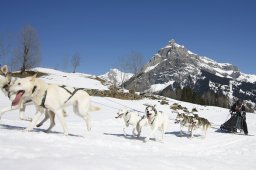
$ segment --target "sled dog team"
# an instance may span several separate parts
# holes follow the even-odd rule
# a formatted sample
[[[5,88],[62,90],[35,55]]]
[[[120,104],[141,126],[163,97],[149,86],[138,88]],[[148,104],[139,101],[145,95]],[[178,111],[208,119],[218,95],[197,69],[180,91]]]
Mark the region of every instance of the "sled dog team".
[[[12,101],[12,105],[0,110],[0,118],[5,112],[16,109],[20,110],[19,119],[24,120],[31,121],[30,125],[24,131],[31,131],[35,126],[39,127],[50,118],[50,125],[46,132],[49,132],[54,126],[55,124],[54,119],[56,114],[63,129],[65,135],[68,135],[67,125],[65,119],[66,114],[65,107],[69,106],[73,106],[73,112],[84,120],[86,129],[89,131],[91,130],[91,117],[90,112],[99,110],[101,108],[91,105],[89,94],[82,88],[76,88],[64,86],[60,86],[55,84],[49,84],[41,80],[36,78],[36,75],[24,78],[14,78],[9,75],[7,66],[5,65],[0,68],[0,87],[4,94]],[[146,105],[145,114],[144,116],[139,115],[139,113],[135,111],[130,111],[124,108],[119,110],[116,118],[123,118],[125,125],[123,129],[125,137],[126,135],[126,129],[129,125],[133,126],[133,135],[139,137],[142,131],[142,127],[147,126],[151,127],[151,133],[143,140],[146,142],[159,130],[161,134],[161,141],[163,141],[165,133],[167,129],[168,116],[164,113],[156,110],[155,106],[150,105]],[[196,115],[192,116],[189,116],[184,113],[178,113],[176,119],[176,123],[180,123],[180,134],[182,134],[182,127],[188,127],[188,131],[193,138],[193,131],[201,126],[206,135],[207,130],[211,125],[209,121]],[[36,112],[32,119],[23,115],[27,104],[35,104]],[[42,114],[46,117],[38,124],[37,123]]]

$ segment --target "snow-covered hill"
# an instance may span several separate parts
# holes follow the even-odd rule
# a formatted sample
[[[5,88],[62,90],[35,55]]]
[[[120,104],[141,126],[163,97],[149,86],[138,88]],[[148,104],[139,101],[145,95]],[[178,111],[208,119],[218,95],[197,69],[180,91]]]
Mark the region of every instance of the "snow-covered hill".
[[[249,132],[252,136],[248,136],[232,134],[227,134],[216,132],[219,127],[228,117],[228,110],[223,108],[202,106],[168,99],[169,105],[160,105],[159,101],[147,99],[139,100],[123,100],[111,98],[97,97],[92,97],[92,104],[101,107],[101,111],[92,112],[92,130],[89,134],[86,130],[83,120],[74,114],[72,108],[67,108],[68,117],[66,119],[70,135],[65,137],[57,117],[56,124],[51,133],[46,134],[42,131],[48,127],[49,122],[31,132],[23,132],[23,129],[28,126],[29,122],[22,121],[18,119],[18,111],[12,111],[4,115],[0,121],[0,169],[22,170],[35,169],[63,170],[78,169],[86,169],[95,170],[102,169],[115,170],[120,169],[127,170],[136,169],[140,170],[147,169],[151,170],[158,169],[168,170],[172,169],[181,170],[201,169],[224,170],[239,170],[243,169],[250,170],[255,170],[256,139],[255,135],[256,123],[256,115],[248,113],[247,120]],[[123,121],[115,118],[118,109],[126,106],[143,112],[145,108],[144,103],[156,104],[158,110],[161,110],[169,116],[168,130],[166,134],[164,143],[151,140],[147,143],[143,143],[144,137],[148,135],[150,131],[149,127],[144,128],[140,139],[129,136],[126,139],[123,135]],[[175,115],[170,108],[173,103],[177,103],[190,109],[197,108],[199,115],[208,119],[214,125],[210,129],[205,139],[202,138],[200,130],[196,131],[194,139],[190,139],[185,136],[179,137],[179,125],[174,124]],[[87,88],[91,81],[90,79],[82,79],[78,82],[77,77],[72,77],[80,74],[65,73],[46,69],[50,75],[42,78],[47,81],[63,84],[78,86]],[[7,97],[0,92],[0,107],[2,108],[11,104]],[[30,117],[36,112],[34,106],[28,106],[26,112]],[[104,89],[103,85],[97,84],[97,88]],[[128,129],[128,134],[131,134],[131,129]]]
[[[106,90],[108,90],[108,87],[104,85],[98,80],[97,81],[96,76],[82,73],[69,73],[56,70],[47,68],[34,68],[33,71],[37,71],[48,74],[48,75],[39,78],[42,79],[49,83],[53,83],[61,85],[65,85],[73,87],[93,89]]]
[[[131,73],[126,73],[119,71],[121,70],[115,69],[111,69],[110,71],[104,74],[99,76],[101,78],[114,85],[117,85],[118,86],[122,84],[131,78],[134,75]]]

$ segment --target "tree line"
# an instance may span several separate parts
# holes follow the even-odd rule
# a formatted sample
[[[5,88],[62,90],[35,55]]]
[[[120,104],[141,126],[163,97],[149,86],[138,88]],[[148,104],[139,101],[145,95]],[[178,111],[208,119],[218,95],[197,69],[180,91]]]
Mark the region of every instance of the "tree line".
[[[193,91],[193,89],[189,87],[184,87],[183,89],[179,88],[178,88],[174,90],[169,90],[161,93],[160,95],[161,95],[172,98],[174,99],[188,102],[202,105],[215,106],[217,106],[225,108],[229,108],[229,101],[227,97],[221,94],[217,94],[209,90],[200,94],[197,92]]]

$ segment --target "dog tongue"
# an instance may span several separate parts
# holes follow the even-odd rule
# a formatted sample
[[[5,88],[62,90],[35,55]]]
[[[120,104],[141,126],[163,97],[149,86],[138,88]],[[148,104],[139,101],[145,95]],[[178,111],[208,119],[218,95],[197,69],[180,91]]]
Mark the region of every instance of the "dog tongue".
[[[23,92],[18,92],[16,95],[15,99],[12,101],[12,106],[14,106],[18,104],[22,95],[23,95]]]

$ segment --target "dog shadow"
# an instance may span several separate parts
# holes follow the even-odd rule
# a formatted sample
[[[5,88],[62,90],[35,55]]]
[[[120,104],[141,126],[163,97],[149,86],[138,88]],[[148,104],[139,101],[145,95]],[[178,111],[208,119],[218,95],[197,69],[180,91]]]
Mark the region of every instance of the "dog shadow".
[[[0,124],[0,129],[5,129],[18,131],[16,130],[21,131],[22,131],[26,129],[25,127],[17,126],[12,125]],[[35,128],[31,131],[34,132],[43,132],[47,134],[59,134],[59,135],[63,134],[63,133],[55,131],[46,132],[46,131],[45,129]],[[72,134],[67,135],[69,136],[76,137],[82,137],[84,136]]]
[[[122,137],[126,139],[133,140],[139,140],[144,141],[144,138],[146,137],[140,137],[142,136],[139,137],[127,134],[126,133],[126,137],[124,134],[120,134],[108,133],[102,133],[105,135],[119,137],[119,138]]]
[[[177,137],[182,137],[191,138],[191,135],[188,133],[184,132],[181,134],[180,135],[180,131],[174,131],[172,132],[166,132],[165,134],[175,135]],[[202,135],[198,134],[194,134],[193,137],[202,137]]]
[[[2,124],[0,124],[0,129],[4,129],[13,130],[23,130],[26,128],[24,127],[17,126]]]

